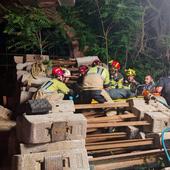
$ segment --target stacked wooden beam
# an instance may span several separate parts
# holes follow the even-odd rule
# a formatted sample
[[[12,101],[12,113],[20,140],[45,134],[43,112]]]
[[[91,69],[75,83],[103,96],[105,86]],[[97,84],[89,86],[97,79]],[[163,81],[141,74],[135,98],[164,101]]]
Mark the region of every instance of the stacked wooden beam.
[[[57,169],[80,170],[88,170],[89,168],[88,160],[87,156],[87,152],[85,148],[85,142],[87,123],[86,118],[81,114],[75,114],[71,111],[65,112],[63,106],[56,106],[61,104],[57,103],[54,105],[59,109],[53,112],[48,114],[38,115],[25,115],[17,117],[17,123],[16,127],[17,131],[17,139],[19,143],[19,153],[13,156],[13,162],[12,169],[17,170],[46,170]],[[66,106],[68,101],[65,101]],[[69,100],[68,102],[69,106],[70,104]],[[67,106],[65,110],[68,110]]]
[[[159,112],[160,107],[162,110],[162,105],[156,107],[151,105],[149,106],[145,103],[143,99],[134,99],[134,101],[125,101],[109,103],[99,104],[93,104],[75,105],[76,110],[84,115],[87,119],[87,127],[86,148],[90,157],[91,155],[90,162],[96,170],[105,169],[114,169],[125,168],[138,165],[150,164],[158,162],[158,157],[163,154],[162,150],[153,150],[162,146],[157,142],[158,136],[150,135],[159,128],[163,128],[170,119]],[[155,110],[155,115],[145,112],[149,108],[152,113],[152,106]],[[135,100],[140,101],[139,104],[135,103]],[[146,162],[145,161],[147,157],[151,157]],[[156,105],[160,105],[157,102]],[[143,114],[143,116],[140,115]]]

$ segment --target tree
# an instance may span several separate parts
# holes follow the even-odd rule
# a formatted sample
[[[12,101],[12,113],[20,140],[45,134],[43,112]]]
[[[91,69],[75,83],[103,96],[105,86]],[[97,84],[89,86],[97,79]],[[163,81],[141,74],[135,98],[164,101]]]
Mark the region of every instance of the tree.
[[[48,35],[44,36],[43,31],[44,29],[48,29],[52,27],[52,23],[43,12],[41,9],[35,8],[20,8],[16,10],[10,10],[6,16],[5,17],[5,18],[8,22],[7,26],[4,32],[5,33],[11,36],[11,38],[9,42],[9,48],[17,50],[22,49],[25,51],[28,51],[38,49],[41,55],[44,52],[48,45]]]

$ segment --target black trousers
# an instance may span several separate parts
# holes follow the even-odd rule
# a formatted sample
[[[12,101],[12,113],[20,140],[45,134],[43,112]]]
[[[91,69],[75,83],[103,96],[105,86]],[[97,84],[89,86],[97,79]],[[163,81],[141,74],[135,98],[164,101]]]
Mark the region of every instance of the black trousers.
[[[101,90],[86,90],[82,92],[81,95],[81,103],[86,104],[93,102],[92,101],[92,99],[95,99],[97,102],[102,103],[106,102],[106,100],[101,94]]]

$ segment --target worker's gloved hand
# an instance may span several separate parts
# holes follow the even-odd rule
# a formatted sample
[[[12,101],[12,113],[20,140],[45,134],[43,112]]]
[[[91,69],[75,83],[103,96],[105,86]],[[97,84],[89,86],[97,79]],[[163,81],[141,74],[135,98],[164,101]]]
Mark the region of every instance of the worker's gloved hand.
[[[79,94],[75,93],[71,88],[69,92],[67,95],[66,94],[64,99],[71,100],[75,101],[79,96]]]
[[[69,100],[74,100],[74,97],[73,96],[69,96]]]

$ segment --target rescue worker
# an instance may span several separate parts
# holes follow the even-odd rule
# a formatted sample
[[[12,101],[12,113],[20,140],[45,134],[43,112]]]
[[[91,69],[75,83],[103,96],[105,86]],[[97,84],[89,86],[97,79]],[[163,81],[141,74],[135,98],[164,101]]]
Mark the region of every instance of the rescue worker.
[[[170,106],[170,76],[166,77],[160,78],[156,86],[156,92],[160,93],[162,97],[164,97],[168,105]]]
[[[80,65],[82,66],[79,66],[79,78],[77,82],[78,84],[82,84],[83,82],[84,77],[88,71],[89,70],[88,66],[84,65]]]
[[[37,92],[35,96],[33,97],[36,99],[40,99],[45,98],[49,100],[59,100],[63,99],[65,95],[68,95],[72,93],[72,90],[71,90],[66,86],[65,81],[67,77],[68,76],[64,75],[64,70],[62,68],[58,67],[54,67],[52,70],[52,74],[54,78],[44,83]]]
[[[100,60],[94,60],[92,64],[92,66],[88,71],[84,78],[83,83],[83,90],[84,88],[83,95],[84,96],[83,99],[84,103],[91,103],[92,99],[94,99],[100,103],[108,102],[112,102],[112,100],[109,95],[105,90],[104,88],[108,88],[109,87],[110,79],[109,72],[105,67],[101,66],[102,64]]]
[[[140,84],[135,80],[136,72],[134,69],[128,68],[130,69],[125,70],[125,75],[126,73],[127,80],[124,81],[124,88],[128,90],[130,90],[130,97],[136,96],[137,92],[137,88]]]
[[[84,65],[81,65],[79,68],[79,77],[76,83],[72,84],[71,89],[73,89],[74,92],[76,97],[74,99],[74,103],[78,104],[80,103],[84,103],[82,102],[84,97],[82,92],[83,90],[82,85],[83,87],[83,83],[84,77],[88,71],[89,67],[88,69],[88,66]]]
[[[155,90],[155,84],[153,79],[151,75],[146,75],[145,78],[145,83],[143,87],[143,90],[148,90],[150,92],[154,92]]]
[[[119,62],[115,60],[111,60],[109,63],[110,80],[110,84],[111,88],[122,88],[123,86],[123,80],[124,80],[123,76],[119,71],[121,67]]]
[[[123,88],[123,84],[124,78],[123,76],[119,71],[121,67],[119,62],[115,60],[111,60],[109,63],[110,80],[110,86],[108,90],[107,88],[107,91],[112,99],[114,100],[117,99],[126,98],[127,96],[127,90]]]

